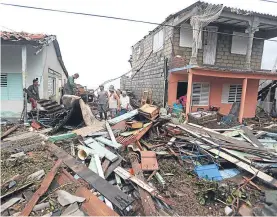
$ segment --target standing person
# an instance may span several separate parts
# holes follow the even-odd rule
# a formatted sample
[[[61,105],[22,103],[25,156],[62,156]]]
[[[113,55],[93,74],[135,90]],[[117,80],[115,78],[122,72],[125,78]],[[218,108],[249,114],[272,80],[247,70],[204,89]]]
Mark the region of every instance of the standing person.
[[[110,91],[109,98],[109,108],[111,116],[111,118],[114,118],[117,114],[117,110],[119,113],[120,109],[120,100],[115,90],[113,85],[112,84],[109,88],[109,93]]]
[[[77,91],[77,88],[74,80],[78,78],[79,78],[79,74],[77,73],[76,72],[73,76],[69,76],[68,79],[67,83],[64,86],[64,94],[67,95],[75,95]]]
[[[121,108],[120,115],[127,113],[128,110],[130,110],[130,102],[129,95],[128,97],[126,91],[122,91],[122,95],[120,97],[120,102]]]
[[[97,95],[98,101],[98,110],[100,115],[100,119],[103,120],[103,114],[104,112],[104,117],[106,121],[107,119],[107,114],[108,104],[108,100],[109,96],[107,91],[104,90],[104,86],[102,85],[99,86],[100,90],[98,93],[98,97]]]
[[[38,84],[38,80],[37,78],[33,80],[33,84],[29,86],[27,90],[31,93],[27,94],[27,99],[30,104],[31,102],[32,109],[36,109],[37,107],[37,100],[41,99],[40,98],[39,95]]]
[[[117,88],[116,93],[120,99],[122,92],[119,88],[118,90]]]

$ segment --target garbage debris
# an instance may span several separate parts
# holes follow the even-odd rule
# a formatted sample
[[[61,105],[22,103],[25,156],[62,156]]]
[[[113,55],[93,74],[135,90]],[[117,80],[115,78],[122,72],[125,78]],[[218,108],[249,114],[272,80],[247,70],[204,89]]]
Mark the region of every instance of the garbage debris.
[[[2,215],[34,215],[91,216],[174,215],[248,215],[270,213],[276,203],[277,173],[277,125],[271,121],[262,123],[254,119],[248,120],[242,126],[234,121],[228,126],[226,117],[220,117],[217,109],[212,107],[210,111],[197,111],[189,114],[188,123],[175,122],[168,109],[145,103],[141,107],[138,102],[136,109],[106,121],[99,122],[80,98],[67,97],[64,108],[51,101],[40,101],[46,110],[39,112],[38,121],[40,127],[36,127],[30,132],[27,127],[20,125],[5,137],[1,146],[1,187]],[[235,119],[237,105],[230,111]]]

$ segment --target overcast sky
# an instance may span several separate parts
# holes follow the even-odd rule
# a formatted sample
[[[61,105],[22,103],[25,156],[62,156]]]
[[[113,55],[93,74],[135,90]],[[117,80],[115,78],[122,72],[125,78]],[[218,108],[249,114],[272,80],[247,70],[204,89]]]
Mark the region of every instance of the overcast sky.
[[[155,28],[155,25],[144,24],[124,21],[115,20],[45,11],[4,6],[0,5],[0,28],[7,31],[3,26],[16,31],[24,31],[32,33],[43,33],[56,35],[59,42],[64,62],[69,74],[79,73],[80,75],[78,82],[91,88],[95,88],[101,83],[108,79],[118,76],[130,70],[130,64],[127,62],[131,54],[131,46],[133,45],[151,30]],[[56,9],[104,15],[121,17],[156,22],[160,23],[169,15],[174,13],[186,7],[195,2],[195,0],[73,0],[1,0],[1,2]],[[226,6],[239,7],[239,8],[277,15],[277,4],[265,2],[258,0],[207,0],[207,2],[218,3],[222,3]],[[277,42],[272,42],[265,45],[263,66],[270,69],[277,54]],[[119,81],[113,83],[118,87]]]

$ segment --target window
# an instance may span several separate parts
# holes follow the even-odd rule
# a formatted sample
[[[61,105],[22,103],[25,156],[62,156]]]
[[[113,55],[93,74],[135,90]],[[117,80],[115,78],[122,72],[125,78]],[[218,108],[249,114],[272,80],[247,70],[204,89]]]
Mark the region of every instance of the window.
[[[20,73],[2,73],[1,76],[1,100],[22,100],[23,98],[23,89],[22,84],[23,86],[22,79],[22,74]]]
[[[223,85],[222,98],[222,103],[229,103],[240,102],[241,98],[242,89],[242,85],[240,84],[225,84]]]
[[[7,87],[7,74],[3,73],[1,73],[1,87]]]
[[[164,38],[163,29],[162,29],[154,35],[153,40],[153,51],[154,53],[162,49],[163,48]]]
[[[193,39],[193,34],[192,27],[188,24],[183,24],[180,29],[180,41],[179,43],[180,47],[190,47],[190,48],[192,47]],[[202,49],[202,44],[199,44],[199,49]]]
[[[52,96],[56,94],[56,79],[53,77],[48,77],[48,96]]]
[[[234,32],[233,31],[234,36],[232,36],[232,40],[231,53],[236,54],[246,55],[247,49],[248,39],[248,35],[246,33]]]
[[[210,83],[193,83],[192,98],[192,105],[196,105],[207,106],[209,103]]]

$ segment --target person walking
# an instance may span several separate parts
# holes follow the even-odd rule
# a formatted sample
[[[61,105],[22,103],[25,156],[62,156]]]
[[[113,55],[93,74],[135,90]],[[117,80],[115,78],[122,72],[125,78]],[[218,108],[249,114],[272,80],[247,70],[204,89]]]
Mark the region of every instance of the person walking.
[[[79,74],[77,73],[76,72],[73,76],[69,76],[68,79],[67,83],[64,86],[64,94],[67,95],[75,95],[77,91],[77,88],[75,83],[75,79],[79,78]]]
[[[37,107],[37,100],[41,99],[40,98],[39,96],[38,83],[38,79],[34,79],[33,82],[33,84],[29,86],[27,90],[29,91],[29,94],[27,94],[27,99],[30,104],[31,102],[32,109],[36,109]]]
[[[115,90],[113,85],[112,84],[109,88],[109,109],[111,117],[112,118],[116,117],[118,111],[119,112],[120,110],[120,100]]]
[[[108,102],[108,100],[109,96],[107,91],[104,90],[104,86],[102,85],[99,86],[100,90],[98,93],[98,97],[97,95],[98,101],[98,109],[100,116],[101,122],[103,119],[103,114],[104,112],[104,117],[106,121],[107,119]]]

